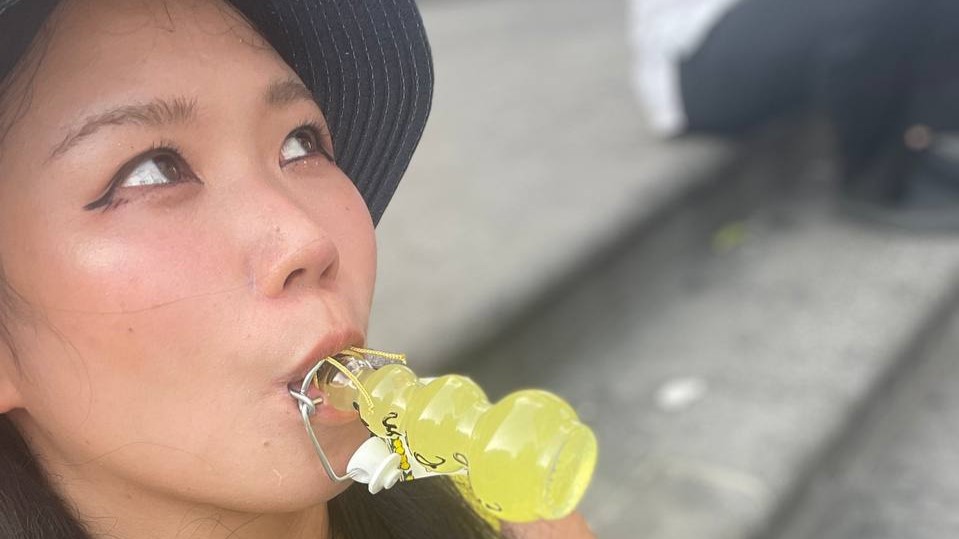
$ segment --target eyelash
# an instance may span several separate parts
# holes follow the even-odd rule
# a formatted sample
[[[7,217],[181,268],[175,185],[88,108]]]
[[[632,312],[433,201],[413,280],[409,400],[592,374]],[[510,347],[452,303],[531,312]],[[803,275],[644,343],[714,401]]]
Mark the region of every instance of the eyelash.
[[[186,165],[181,149],[174,142],[167,140],[162,140],[152,144],[150,148],[140,153],[121,166],[111,179],[105,193],[95,201],[84,206],[84,210],[91,211],[98,209],[105,212],[115,208],[129,201],[127,198],[115,198],[115,193],[122,181],[139,166],[151,158],[163,155],[170,155],[181,165]],[[187,165],[184,171],[187,176],[197,177]],[[182,182],[150,186],[148,187],[168,187]]]
[[[334,157],[324,144],[331,136],[328,130],[315,121],[307,119],[300,123],[300,125],[292,130],[287,136],[288,137],[304,129],[310,131],[314,138],[317,144],[316,152],[328,159],[331,163],[335,162]],[[292,163],[299,159],[295,159],[290,161]]]
[[[83,207],[86,211],[100,210],[104,213],[130,201],[126,198],[115,198],[115,193],[121,181],[128,177],[131,172],[150,158],[165,155],[172,156],[183,169],[183,174],[187,179],[183,181],[146,186],[140,186],[139,189],[149,189],[171,187],[193,179],[199,181],[199,179],[183,157],[183,152],[177,144],[168,140],[161,140],[152,144],[150,148],[142,152],[125,163],[111,179],[105,193],[95,201]],[[316,152],[310,155],[292,159],[286,162],[281,162],[281,167],[320,154],[331,162],[336,162],[324,144],[330,134],[316,122],[312,120],[306,120],[289,132],[285,140],[303,130],[309,131],[315,140]]]

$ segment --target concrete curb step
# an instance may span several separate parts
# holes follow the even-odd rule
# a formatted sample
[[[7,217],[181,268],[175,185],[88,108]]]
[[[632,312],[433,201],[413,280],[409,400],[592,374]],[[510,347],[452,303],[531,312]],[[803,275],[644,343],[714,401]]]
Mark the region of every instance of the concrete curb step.
[[[955,360],[959,347],[959,293],[954,293],[940,314],[915,341],[900,363],[888,372],[884,383],[878,385],[850,421],[848,426],[790,503],[786,504],[766,536],[776,539],[828,538],[833,539],[943,539],[959,536],[959,519],[954,512],[959,499],[959,484],[953,472],[959,464],[959,446],[954,438],[959,426],[959,363]]]
[[[724,186],[774,184],[769,204],[746,219],[693,239],[690,235],[708,202],[692,206],[686,219],[679,210],[660,233],[659,251],[649,251],[650,237],[640,237],[641,249],[622,248],[620,256],[595,269],[589,280],[568,291],[510,333],[470,358],[468,372],[497,395],[524,385],[545,386],[564,394],[596,429],[601,441],[600,466],[583,509],[601,537],[659,539],[745,539],[764,535],[874,391],[948,302],[959,276],[959,238],[896,235],[850,223],[836,213],[833,192],[824,182],[834,176],[822,162],[812,158],[804,168],[781,162],[767,150],[755,153],[770,156],[765,163]]]

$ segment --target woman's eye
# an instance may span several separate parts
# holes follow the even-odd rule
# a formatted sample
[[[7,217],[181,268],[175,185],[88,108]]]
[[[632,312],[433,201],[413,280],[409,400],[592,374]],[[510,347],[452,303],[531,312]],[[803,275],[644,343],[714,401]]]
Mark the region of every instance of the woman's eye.
[[[178,160],[176,156],[169,154],[157,154],[145,159],[135,166],[125,178],[119,183],[119,187],[132,187],[179,183],[184,180],[185,172],[184,167]]]
[[[106,193],[97,200],[83,207],[86,211],[100,209],[106,211],[129,201],[130,199],[122,197],[119,189],[132,188],[141,188],[168,187],[183,183],[200,181],[185,162],[176,149],[163,147],[144,154],[130,161],[114,176]]]
[[[281,149],[281,162],[284,164],[300,159],[318,154],[330,158],[313,129],[305,127],[296,130],[287,137]]]

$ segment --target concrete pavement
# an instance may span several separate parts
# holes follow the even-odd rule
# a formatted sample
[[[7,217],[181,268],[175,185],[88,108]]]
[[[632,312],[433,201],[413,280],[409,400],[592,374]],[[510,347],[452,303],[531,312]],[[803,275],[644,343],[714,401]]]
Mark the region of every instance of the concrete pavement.
[[[835,539],[947,539],[959,536],[959,479],[955,472],[959,467],[959,376],[959,315],[954,314],[924,343],[866,413],[855,424],[848,443],[822,467],[784,521],[777,536],[782,539],[826,538]]]
[[[811,191],[786,191],[759,211],[734,224],[739,239],[731,250],[718,240],[731,228],[724,227],[663,255],[670,259],[657,261],[666,271],[650,274],[649,250],[632,253],[627,249],[536,316],[475,357],[466,369],[497,394],[526,385],[545,386],[567,397],[599,434],[601,453],[597,477],[582,509],[603,538],[710,539],[763,537],[793,495],[890,371],[896,368],[914,338],[952,302],[959,265],[959,237],[922,238],[891,234],[848,222],[837,213],[829,185],[813,182]],[[812,534],[789,539],[838,537]]]

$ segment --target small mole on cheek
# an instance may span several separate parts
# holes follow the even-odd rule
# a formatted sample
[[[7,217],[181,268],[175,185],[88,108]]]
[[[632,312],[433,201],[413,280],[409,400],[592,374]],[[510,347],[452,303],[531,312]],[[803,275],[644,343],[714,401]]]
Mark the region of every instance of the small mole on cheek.
[[[268,441],[264,441],[263,443],[263,447],[268,447],[270,446],[270,442]]]
[[[128,327],[128,328],[127,332],[131,334],[134,333],[134,329],[132,327]]]

